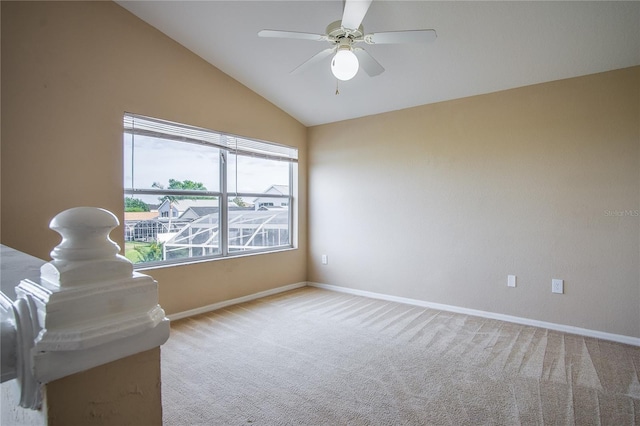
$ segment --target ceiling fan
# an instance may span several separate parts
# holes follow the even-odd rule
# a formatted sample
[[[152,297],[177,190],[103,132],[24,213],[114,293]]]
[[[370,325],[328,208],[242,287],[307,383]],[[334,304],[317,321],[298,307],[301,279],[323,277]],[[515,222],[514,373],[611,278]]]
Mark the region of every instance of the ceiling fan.
[[[327,42],[332,46],[321,51],[294,69],[292,73],[300,72],[321,61],[325,58],[335,53],[331,63],[331,69],[333,74],[337,79],[345,81],[354,77],[357,73],[360,65],[369,76],[377,76],[385,70],[367,51],[356,45],[362,42],[369,44],[419,43],[434,41],[437,36],[435,30],[431,29],[396,31],[365,34],[361,24],[373,0],[346,0],[344,8],[342,20],[333,22],[326,27],[326,34],[320,34],[262,29],[257,35],[263,37],[297,39]]]

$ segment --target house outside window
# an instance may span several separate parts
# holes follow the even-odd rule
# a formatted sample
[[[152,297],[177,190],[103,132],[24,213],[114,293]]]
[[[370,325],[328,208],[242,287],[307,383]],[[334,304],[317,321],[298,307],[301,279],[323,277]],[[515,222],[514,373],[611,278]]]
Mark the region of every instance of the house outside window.
[[[200,128],[127,113],[124,117],[125,256],[139,267],[180,263],[293,248],[293,188],[297,178],[297,149],[269,142],[248,139]]]

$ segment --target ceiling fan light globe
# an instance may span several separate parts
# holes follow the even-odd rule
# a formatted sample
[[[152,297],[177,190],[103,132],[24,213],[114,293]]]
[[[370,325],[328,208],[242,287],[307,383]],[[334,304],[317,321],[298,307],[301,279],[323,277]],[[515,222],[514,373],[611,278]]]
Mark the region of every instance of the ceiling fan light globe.
[[[355,54],[350,50],[339,50],[331,61],[331,69],[334,76],[338,79],[344,81],[350,80],[357,74],[359,67],[359,63]]]

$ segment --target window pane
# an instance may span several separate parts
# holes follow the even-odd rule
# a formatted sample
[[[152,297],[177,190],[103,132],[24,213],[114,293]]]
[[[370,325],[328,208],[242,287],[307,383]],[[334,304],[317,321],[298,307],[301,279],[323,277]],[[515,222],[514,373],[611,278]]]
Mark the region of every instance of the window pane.
[[[297,177],[297,149],[261,141],[245,139],[204,129],[126,113],[124,117],[123,148],[124,152],[125,256],[135,263],[149,266],[164,262],[177,263],[203,257],[237,255],[249,251],[279,249],[292,246],[290,207],[292,203],[291,184]],[[221,210],[225,198],[228,204],[226,212]]]
[[[196,200],[178,196],[173,197],[167,196],[157,209],[146,212],[125,212],[125,256],[135,263],[156,262],[169,260],[186,259],[204,256],[217,255],[221,253],[219,225],[220,221],[219,197],[201,197]]]
[[[244,206],[240,206],[232,200],[236,197],[229,199],[228,220],[229,224],[228,235],[229,253],[234,253],[262,249],[290,246],[289,198],[280,197],[276,198],[270,198],[268,203],[260,205],[260,201],[268,200],[266,198],[252,199],[250,206],[246,201]]]
[[[153,137],[137,135],[125,134],[125,156],[124,175],[125,188],[146,189],[158,188],[171,189],[203,189],[211,191],[220,191],[219,176],[219,149],[214,147],[181,142]],[[195,184],[192,188],[172,185],[171,182],[191,182]]]
[[[275,186],[277,191],[276,195],[289,195],[288,191],[290,163],[281,161],[265,159],[241,155],[236,155],[230,152],[228,156],[227,179],[228,193],[231,194],[237,192],[260,193],[267,192]],[[282,192],[285,188],[276,188],[285,186],[287,193]],[[237,177],[237,186],[236,183],[236,175]]]

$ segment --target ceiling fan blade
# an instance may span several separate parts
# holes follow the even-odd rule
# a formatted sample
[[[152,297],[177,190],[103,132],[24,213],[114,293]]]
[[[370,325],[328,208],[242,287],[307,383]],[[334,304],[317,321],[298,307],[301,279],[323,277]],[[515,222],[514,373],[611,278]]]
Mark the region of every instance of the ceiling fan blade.
[[[325,35],[309,33],[296,32],[273,30],[269,30],[265,29],[258,32],[258,37],[279,38],[300,39],[318,41],[323,41],[327,39]]]
[[[341,23],[343,28],[354,30],[359,28],[373,0],[346,0]]]
[[[432,29],[425,30],[414,30],[402,31],[384,32],[369,34],[364,37],[366,43],[373,44],[411,43],[418,43],[434,41],[437,37],[436,31]]]
[[[292,74],[297,74],[305,70],[329,56],[337,49],[335,48],[329,48],[319,52],[315,55],[300,65],[290,72]]]
[[[357,58],[360,66],[369,76],[373,77],[378,75],[385,71],[384,67],[377,62],[367,51],[361,48],[354,48],[353,51]]]

